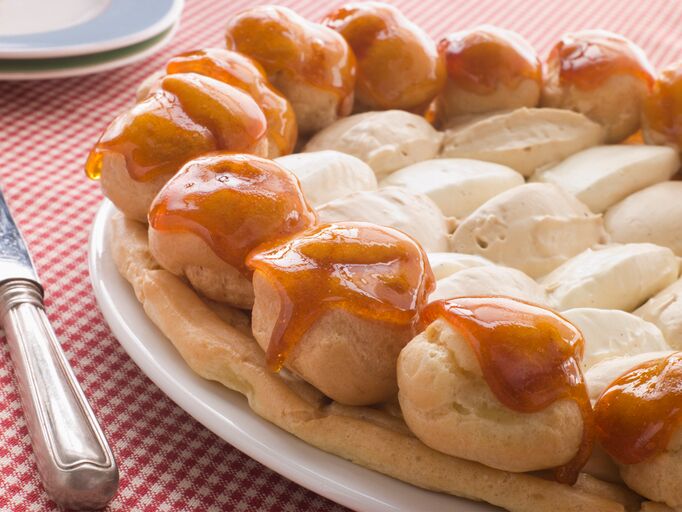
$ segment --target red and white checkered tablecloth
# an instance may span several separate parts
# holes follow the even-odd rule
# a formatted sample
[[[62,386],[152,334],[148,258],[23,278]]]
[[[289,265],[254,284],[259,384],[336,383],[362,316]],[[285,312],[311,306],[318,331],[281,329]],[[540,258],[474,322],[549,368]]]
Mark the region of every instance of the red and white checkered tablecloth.
[[[87,77],[33,82],[0,82],[0,182],[29,243],[46,287],[48,313],[77,375],[111,443],[121,470],[120,492],[109,507],[110,511],[217,510],[339,511],[343,508],[302,488],[260,465],[208,431],[173,403],[144,376],[112,336],[97,307],[88,277],[86,250],[90,225],[101,197],[98,185],[87,180],[82,169],[87,151],[113,116],[132,102],[136,85],[169,57],[181,51],[208,46],[222,46],[223,27],[229,14],[262,1],[188,0],[180,29],[171,44],[151,58],[126,68]],[[603,28],[623,33],[641,45],[659,68],[682,57],[682,2],[674,0],[394,0],[405,13],[435,37],[480,23],[491,23],[521,32],[543,55],[563,32],[584,28]],[[46,497],[38,477],[4,339],[0,344],[0,511],[29,511],[56,510],[56,506]],[[279,0],[311,19],[318,19],[338,3],[312,0]]]

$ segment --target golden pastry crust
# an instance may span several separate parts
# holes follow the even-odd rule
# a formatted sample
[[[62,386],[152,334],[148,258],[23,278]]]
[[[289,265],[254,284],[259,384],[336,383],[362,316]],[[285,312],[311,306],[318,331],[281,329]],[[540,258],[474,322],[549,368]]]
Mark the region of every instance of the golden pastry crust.
[[[321,315],[296,345],[287,359],[285,366],[337,402],[348,405],[369,405],[389,400],[397,394],[396,363],[399,352],[411,337],[410,330],[403,327],[389,326],[384,323],[363,319],[342,309],[333,309]],[[262,349],[266,352],[281,306],[279,295],[276,290],[260,272],[255,271],[253,283],[256,298],[252,314],[253,322],[253,335]]]
[[[578,450],[583,434],[583,422],[579,408],[574,401],[561,400],[536,413],[522,413],[511,410],[498,401],[486,382],[476,357],[464,338],[443,319],[438,319],[408,344],[401,353],[398,362],[398,377],[400,405],[406,422],[419,439],[432,448],[451,455],[477,461],[489,466],[508,471],[521,472],[553,468],[564,464],[571,460]]]
[[[206,297],[219,302],[224,302],[243,309],[250,309],[254,303],[254,293],[252,283],[238,269],[218,257],[213,250],[203,239],[191,233],[180,233],[159,231],[149,226],[149,248],[152,255],[163,268],[178,276],[186,277],[192,286]]]
[[[642,102],[648,92],[648,87],[646,83],[630,75],[618,75],[610,77],[599,87],[593,90],[583,90],[571,85],[559,85],[558,78],[551,74],[547,77],[543,88],[541,104],[544,107],[568,109],[585,115],[605,128],[607,143],[617,143],[622,141],[639,129]]]
[[[149,208],[154,198],[168,180],[169,176],[159,176],[150,181],[141,182],[131,177],[126,165],[125,157],[118,153],[108,152],[103,155],[103,170],[100,181],[103,194],[108,198],[128,217],[143,223],[147,223],[147,216]]]
[[[664,503],[676,510],[682,509],[682,485],[680,485],[680,476],[682,472],[682,429],[678,429],[669,443],[665,451],[649,460],[635,464],[619,464],[620,473],[622,478],[629,487],[649,499]]]
[[[471,114],[481,114],[505,110],[511,110],[525,107],[532,108],[538,105],[540,97],[540,86],[533,79],[524,79],[518,86],[512,89],[504,85],[499,85],[498,89],[489,94],[482,95],[467,91],[448,81],[441,96],[438,100],[439,115],[446,124],[460,116]]]
[[[376,408],[342,406],[336,403],[328,404],[320,393],[308,384],[271,373],[266,367],[264,354],[255,340],[244,332],[240,314],[235,315],[239,320],[232,324],[224,310],[220,316],[179,278],[164,270],[159,270],[148,250],[146,226],[117,214],[110,225],[110,249],[119,272],[130,282],[147,315],[173,344],[190,367],[203,378],[216,381],[246,396],[253,411],[260,416],[314,446],[360,465],[422,488],[491,503],[511,511],[558,512],[624,512],[626,503],[630,507],[631,497],[624,488],[600,482],[596,485],[582,474],[577,485],[572,487],[529,474],[511,473],[443,454],[429,448],[411,434],[402,420]]]

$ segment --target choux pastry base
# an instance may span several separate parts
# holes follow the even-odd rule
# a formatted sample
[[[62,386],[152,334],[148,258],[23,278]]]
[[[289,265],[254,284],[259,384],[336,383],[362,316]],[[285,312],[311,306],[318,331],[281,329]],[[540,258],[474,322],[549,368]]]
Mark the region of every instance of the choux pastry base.
[[[244,315],[221,304],[217,310],[202,299],[181,279],[159,268],[149,252],[146,225],[116,214],[109,227],[111,253],[119,272],[129,281],[147,315],[176,348],[188,365],[200,376],[220,383],[244,395],[255,413],[311,445],[362,466],[425,489],[487,502],[514,512],[620,512],[639,510],[640,498],[622,486],[604,482],[582,472],[576,486],[563,485],[537,474],[510,473],[440,453],[426,446],[411,433],[401,418],[391,415],[382,408],[343,406],[329,400],[307,383],[272,373],[266,367],[264,353],[253,337],[244,330]],[[660,512],[660,505],[647,502],[645,511]]]

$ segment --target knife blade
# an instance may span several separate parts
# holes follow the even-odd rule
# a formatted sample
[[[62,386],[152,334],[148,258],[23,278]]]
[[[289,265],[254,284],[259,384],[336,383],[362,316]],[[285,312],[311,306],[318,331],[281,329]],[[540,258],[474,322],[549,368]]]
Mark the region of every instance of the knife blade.
[[[119,478],[118,469],[111,449],[80,387],[46,315],[43,303],[44,292],[26,244],[12,216],[3,194],[0,189],[0,323],[4,328],[37,466],[45,489],[52,499],[63,507],[79,509],[95,509],[104,507],[116,494]]]

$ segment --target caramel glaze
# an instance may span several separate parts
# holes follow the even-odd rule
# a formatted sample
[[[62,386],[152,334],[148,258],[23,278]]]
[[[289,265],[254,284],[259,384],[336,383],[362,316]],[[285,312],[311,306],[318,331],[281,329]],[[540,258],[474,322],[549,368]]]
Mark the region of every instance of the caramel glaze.
[[[589,30],[565,35],[551,50],[547,63],[549,70],[556,69],[559,74],[559,83],[564,84],[571,84],[583,90],[591,90],[599,86],[612,76],[626,74],[634,77],[644,82],[649,88],[653,84],[655,72],[642,49],[631,41],[617,34],[601,30]]]
[[[271,82],[278,87],[285,80],[305,83],[314,87],[334,93],[338,100],[338,114],[343,117],[351,112],[355,82],[356,64],[354,55],[345,40],[333,31],[319,24],[310,22],[288,8],[279,6],[261,6],[246,10],[232,18],[228,23],[226,34],[227,48],[244,54],[256,60],[265,70]]]
[[[261,108],[267,120],[269,141],[273,141],[277,147],[279,156],[291,153],[295,146],[297,135],[297,126],[294,112],[288,100],[275,90],[268,82],[265,72],[259,64],[248,57],[228,50],[215,48],[209,48],[185,53],[172,58],[167,64],[166,73],[171,74],[192,72],[207,76],[226,83],[245,91],[252,97]]]
[[[359,102],[369,109],[403,109],[422,113],[431,101],[443,88],[445,81],[445,67],[434,42],[422,29],[410,21],[396,7],[378,2],[348,3],[324,17],[323,23],[337,31],[348,41],[358,59],[358,73],[356,91]]]
[[[254,251],[247,259],[248,268],[259,272],[279,292],[281,307],[266,353],[268,363],[272,369],[279,370],[295,345],[322,314],[334,308],[339,308],[359,317],[405,328],[415,334],[420,310],[435,287],[435,281],[425,253],[419,244],[408,236],[397,230],[368,223],[345,222],[320,225],[296,236],[281,245],[273,245]]]
[[[663,136],[667,142],[674,144],[678,149],[682,147],[682,61],[665,69],[659,76],[655,82],[651,93],[645,100],[643,106],[643,123],[647,131],[651,130]]]
[[[160,232],[191,233],[205,241],[218,256],[250,278],[251,273],[245,264],[246,255],[257,246],[263,243],[286,237],[315,225],[316,213],[306,202],[296,177],[270,160],[251,155],[222,153],[213,153],[188,162],[174,177],[169,180],[154,200],[149,213],[149,225]]]
[[[238,89],[208,77],[191,73],[165,76],[154,93],[119,116],[109,125],[89,155],[86,165],[86,172],[90,178],[97,179],[101,174],[105,152],[119,153],[124,156],[129,174],[134,181],[146,182],[163,175],[173,176],[185,162],[204,153],[217,150],[228,150],[248,153],[261,152],[267,127],[267,123],[262,111],[251,97]]]
[[[559,400],[573,400],[579,406],[583,420],[583,435],[580,447],[574,458],[565,465],[556,469],[555,476],[559,482],[571,484],[575,483],[580,470],[590,457],[594,438],[593,413],[579,363],[584,351],[584,341],[578,329],[557,314],[541,307],[510,298],[484,296],[480,297],[463,297],[431,302],[422,312],[421,323],[423,329],[438,318],[443,318],[462,334],[477,357],[484,379],[498,400],[505,406],[522,413],[538,412]]]
[[[473,94],[486,95],[496,92],[501,85],[512,90],[517,88],[524,79],[533,80],[541,87],[542,77],[542,68],[537,54],[531,45],[517,33],[492,26],[484,25],[471,30],[452,33],[439,42],[438,50],[445,60],[448,79],[458,87]]]
[[[613,382],[604,392],[595,405],[596,437],[606,452],[621,464],[634,464],[651,459],[665,450],[673,434],[682,423],[682,352],[676,352],[667,357],[649,361],[628,371]]]

